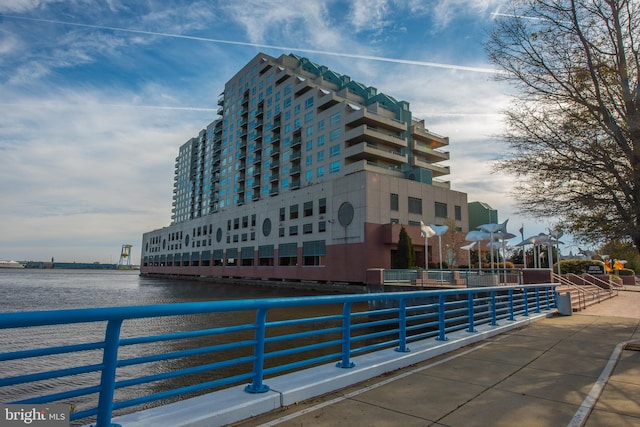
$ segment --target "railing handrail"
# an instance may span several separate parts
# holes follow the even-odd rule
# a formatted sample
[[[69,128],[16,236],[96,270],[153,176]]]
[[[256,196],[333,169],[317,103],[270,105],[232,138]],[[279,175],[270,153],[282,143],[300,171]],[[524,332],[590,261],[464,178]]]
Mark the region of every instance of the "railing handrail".
[[[99,392],[98,406],[72,414],[72,420],[95,416],[97,427],[110,425],[113,410],[231,384],[238,381],[252,381],[245,389],[254,394],[270,389],[262,383],[264,375],[305,367],[315,363],[339,360],[338,366],[345,369],[353,366],[350,356],[397,345],[399,351],[407,351],[406,343],[430,337],[446,339],[446,333],[467,328],[472,333],[476,325],[487,323],[494,325],[497,319],[514,320],[515,314],[529,315],[530,311],[550,310],[555,304],[555,283],[421,291],[237,300],[134,306],[0,313],[0,329],[97,322],[106,322],[104,341],[62,345],[0,352],[0,360],[11,361],[32,357],[65,354],[93,349],[102,350],[102,362],[47,371],[0,378],[0,387],[58,378],[85,372],[101,372],[101,378],[98,385],[22,400],[26,403],[44,403]],[[221,369],[230,365],[253,362],[253,370],[232,376],[114,403],[114,390],[121,388],[190,374],[191,368],[123,380],[117,380],[117,370],[123,367],[179,357],[186,357],[194,353],[190,349],[121,359],[118,355],[119,348],[126,345],[188,338],[198,334],[202,336],[240,331],[254,331],[254,338],[232,341],[227,344],[195,348],[210,353],[236,348],[253,348],[253,354],[217,362],[197,369]],[[121,338],[120,330],[124,320],[238,311],[255,311],[255,321],[238,325],[165,333],[155,335]],[[302,336],[314,337],[334,332],[342,331],[340,341],[327,337],[325,341],[310,346],[329,349],[340,342],[342,349],[320,356],[300,356],[301,360],[290,362],[265,369],[265,361],[284,353],[300,355],[310,348],[306,345],[266,353],[266,344],[285,341],[290,342]],[[342,303],[342,314],[267,322],[267,312],[272,309]],[[265,330],[282,326],[308,324],[319,320],[339,321],[341,326],[280,335],[268,336]],[[396,302],[398,307],[352,312],[353,303]],[[351,334],[362,326],[363,319],[376,327],[369,335],[358,335],[357,345]],[[368,343],[363,340],[368,337],[380,338],[380,325],[389,325],[389,330],[383,332],[385,341]]]
[[[494,290],[504,290],[505,286],[461,289],[449,289],[429,291],[409,291],[362,294],[336,295],[329,295],[309,297],[294,297],[196,302],[129,306],[52,310],[48,310],[25,312],[8,312],[0,313],[0,329],[36,326],[55,325],[71,323],[83,323],[116,320],[122,320],[180,315],[249,310],[264,308],[281,308],[350,302],[366,302],[375,300],[396,299],[409,299],[423,296],[425,292],[430,292],[443,295],[452,294],[486,292]],[[555,284],[532,284],[530,285],[518,285],[517,288],[539,288],[543,286],[551,286]]]
[[[564,285],[569,286],[576,290],[580,293],[585,294],[590,294],[595,297],[597,293],[583,286],[578,285],[572,282],[566,278],[562,276],[558,276],[557,273],[552,273],[552,278],[559,280],[560,283]],[[566,276],[575,277],[584,282],[584,278],[574,273],[567,273]],[[598,286],[590,283],[589,283],[589,285]],[[603,290],[605,289],[599,288]]]
[[[623,286],[616,283],[610,279],[606,281],[598,277],[588,273],[585,273],[584,276],[587,277],[597,283],[600,283],[608,288],[603,289],[609,291],[610,294],[616,293],[617,296],[620,288],[623,288]]]

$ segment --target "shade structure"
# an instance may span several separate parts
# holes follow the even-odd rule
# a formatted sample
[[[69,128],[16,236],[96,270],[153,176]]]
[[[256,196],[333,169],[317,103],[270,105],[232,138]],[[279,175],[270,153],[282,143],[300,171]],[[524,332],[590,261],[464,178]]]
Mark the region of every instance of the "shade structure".
[[[441,240],[441,236],[447,232],[449,228],[447,225],[436,225],[430,224],[429,227],[436,233],[434,234],[438,236],[439,248],[439,263],[441,280],[442,282],[442,255]]]
[[[490,233],[485,232],[477,230],[473,230],[468,232],[464,239],[467,241],[475,242],[490,241],[491,239]],[[478,269],[481,270],[481,255],[480,244],[478,244],[478,263],[479,261]]]
[[[561,257],[560,252],[559,245],[564,243],[558,240],[563,236],[563,234],[562,230],[558,229],[554,229],[549,231],[549,234],[551,238],[555,241],[556,250],[557,254],[557,273],[559,277],[561,274],[561,263],[560,265]]]
[[[539,262],[539,258],[536,252],[539,250],[539,246],[545,244],[549,240],[550,236],[543,233],[538,234],[530,237],[515,245],[518,246],[522,246],[524,252],[525,248],[524,247],[529,244],[533,245],[534,259],[534,268],[538,268]]]
[[[460,249],[466,250],[468,253],[468,268],[470,271],[471,267],[471,257],[470,253],[473,248],[475,247],[478,242],[475,241],[467,245],[460,247]]]
[[[422,221],[420,221],[421,234],[425,239],[425,280],[429,281],[428,280],[428,238],[434,236],[436,233],[431,227],[427,225]]]
[[[501,223],[492,223],[480,225],[478,228],[482,231],[490,233],[490,240],[493,241],[495,233],[502,232],[506,233],[506,227],[508,219]],[[491,268],[493,271],[494,265],[493,251],[491,251]]]

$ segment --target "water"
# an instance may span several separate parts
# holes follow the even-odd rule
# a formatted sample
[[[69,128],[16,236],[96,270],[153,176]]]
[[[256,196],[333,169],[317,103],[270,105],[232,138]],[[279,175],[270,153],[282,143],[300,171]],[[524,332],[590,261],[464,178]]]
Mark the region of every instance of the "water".
[[[303,290],[227,284],[194,280],[182,280],[142,276],[135,270],[73,270],[51,269],[0,269],[0,312],[42,310],[156,304],[236,299],[278,297],[308,295],[315,294]]]
[[[292,289],[227,284],[204,281],[174,279],[140,276],[138,271],[99,270],[11,269],[0,269],[0,312],[4,312],[158,304],[238,299],[314,295],[318,293]],[[50,347],[78,342],[98,342],[104,339],[104,323],[53,326],[44,328],[0,330],[0,347],[5,351],[33,348],[36,341]],[[216,313],[194,316],[131,320],[123,324],[122,337],[153,335],[171,331],[189,330],[207,326],[252,323],[254,314],[248,313]],[[0,363],[0,377],[10,377],[20,374],[81,365],[100,363],[101,351],[82,352],[73,358],[67,355],[44,358],[34,358]],[[91,373],[52,381],[44,387],[38,384],[26,384],[0,388],[0,402],[19,400],[64,389],[70,380],[77,387],[94,385],[97,380],[97,373]],[[212,361],[196,358],[184,361],[167,361],[129,367],[119,372],[124,377],[135,377],[153,372],[179,369]],[[191,380],[187,378],[171,380],[168,384],[153,383],[120,390],[115,400],[126,399],[185,385]],[[189,344],[165,342],[138,349],[127,347],[121,349],[119,357],[135,357],[150,353],[164,353],[177,350]],[[97,395],[73,399],[73,404],[79,410],[96,405]],[[318,317],[338,309],[327,306],[318,309]],[[292,308],[285,316],[309,315],[308,308],[297,314]],[[192,380],[203,380],[202,376]]]

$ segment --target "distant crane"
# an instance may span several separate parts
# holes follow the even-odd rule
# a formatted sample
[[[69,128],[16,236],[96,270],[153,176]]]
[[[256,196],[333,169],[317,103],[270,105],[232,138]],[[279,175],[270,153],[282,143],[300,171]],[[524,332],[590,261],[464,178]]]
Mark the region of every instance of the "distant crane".
[[[116,269],[131,269],[131,251],[132,245],[130,244],[123,244],[122,247],[121,251],[120,258],[116,267]]]

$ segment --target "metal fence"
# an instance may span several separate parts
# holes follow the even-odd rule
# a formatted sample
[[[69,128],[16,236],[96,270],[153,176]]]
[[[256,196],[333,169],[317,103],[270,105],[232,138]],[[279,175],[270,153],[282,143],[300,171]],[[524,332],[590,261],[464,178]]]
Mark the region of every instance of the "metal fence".
[[[392,285],[414,285],[424,287],[469,287],[510,285],[511,286],[523,284],[522,275],[522,270],[509,268],[507,269],[496,269],[445,270],[433,269],[432,270],[416,269],[386,269],[383,273],[383,279],[385,284]]]
[[[70,416],[72,420],[95,420],[97,427],[109,427],[113,413],[128,412],[236,384],[248,384],[245,389],[249,394],[268,391],[268,378],[287,372],[336,361],[338,368],[351,368],[353,356],[386,348],[394,348],[399,352],[408,351],[407,343],[427,339],[445,340],[451,331],[466,330],[473,332],[479,324],[495,324],[499,320],[555,308],[555,284],[542,284],[515,287],[506,286],[466,289],[244,300],[12,313],[0,313],[0,330],[20,330],[24,339],[19,349],[3,348],[0,354],[0,390],[10,391],[4,395],[16,396],[15,391],[29,385],[29,392],[20,400],[2,403],[40,404],[66,402],[77,406]],[[128,325],[145,320],[154,322],[161,318],[189,320],[175,325],[193,325],[193,329],[164,331],[154,334],[132,336]],[[55,324],[68,331],[79,325],[88,325],[98,339],[43,345]],[[211,318],[198,319],[213,313],[229,313],[234,320],[224,324],[212,324]],[[292,307],[302,308],[297,316],[290,317],[285,313]],[[187,364],[175,365],[175,360],[190,359]],[[133,390],[121,398],[118,394],[125,389]],[[140,388],[153,383],[153,388]]]

